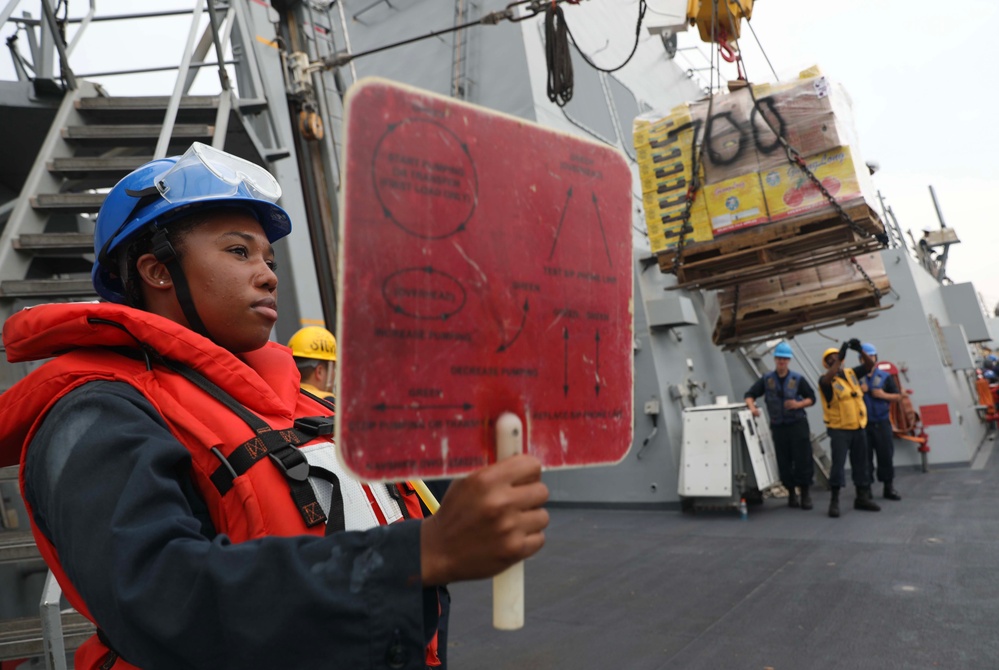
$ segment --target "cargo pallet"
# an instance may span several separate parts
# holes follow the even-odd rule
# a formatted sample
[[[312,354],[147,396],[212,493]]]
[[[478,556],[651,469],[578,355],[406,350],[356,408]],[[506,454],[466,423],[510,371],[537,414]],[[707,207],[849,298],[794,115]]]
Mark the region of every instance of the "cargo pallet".
[[[713,334],[713,342],[727,350],[780,337],[789,337],[823,328],[839,325],[851,325],[855,322],[869,318],[891,306],[881,306],[880,299],[868,282],[855,282],[843,286],[824,289],[794,296],[782,296],[772,300],[757,300],[744,304],[723,306]],[[888,283],[886,279],[876,284],[879,291],[887,290]],[[733,314],[733,306],[739,313]]]
[[[717,289],[790,271],[813,267],[859,254],[878,250],[882,246],[872,235],[884,232],[884,228],[876,214],[865,202],[843,207],[855,224],[871,236],[863,236],[828,207],[782,221],[759,225],[740,231],[720,236],[713,240],[685,245],[680,251],[680,264],[674,269],[675,249],[662,252],[656,257],[662,273],[676,273],[677,281],[675,288]]]

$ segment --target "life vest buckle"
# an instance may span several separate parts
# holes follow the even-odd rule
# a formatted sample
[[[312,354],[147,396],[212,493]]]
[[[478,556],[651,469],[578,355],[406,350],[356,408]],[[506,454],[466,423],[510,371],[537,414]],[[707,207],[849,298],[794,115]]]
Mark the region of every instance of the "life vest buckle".
[[[317,416],[297,418],[294,423],[295,429],[313,436],[321,436],[332,435],[335,430],[335,421],[332,417]]]
[[[287,446],[279,450],[270,452],[269,456],[288,479],[303,482],[308,480],[310,466],[304,455],[296,448]]]

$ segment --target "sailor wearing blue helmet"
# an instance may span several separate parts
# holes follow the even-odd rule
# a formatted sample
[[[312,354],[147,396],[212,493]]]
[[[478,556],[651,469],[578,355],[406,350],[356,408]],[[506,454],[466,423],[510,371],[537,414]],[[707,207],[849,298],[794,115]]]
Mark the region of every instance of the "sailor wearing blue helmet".
[[[453,483],[435,516],[426,519],[412,489],[404,485],[360,483],[337,469],[330,406],[299,391],[299,374],[290,349],[270,340],[278,307],[273,243],[288,234],[292,223],[278,203],[279,185],[264,168],[197,143],[185,155],[149,162],[122,179],[109,193],[95,223],[93,285],[106,302],[41,305],[17,312],[4,323],[4,343],[11,362],[51,358],[0,397],[0,467],[21,462],[22,491],[38,547],[70,603],[97,625],[98,632],[76,650],[74,668],[150,668],[421,668],[446,666],[447,582],[491,577],[541,549],[548,518],[539,460],[527,454],[507,459]]]
[[[883,495],[885,499],[897,501],[902,498],[893,485],[894,475],[893,459],[894,451],[894,439],[890,416],[891,404],[902,400],[902,394],[895,383],[892,375],[878,367],[878,352],[872,343],[862,343],[859,355],[862,363],[853,369],[865,388],[864,397],[868,418],[866,429],[868,448],[869,468],[873,479],[875,474],[878,481],[883,483]]]
[[[789,344],[782,341],[774,349],[774,370],[763,374],[744,395],[745,404],[757,418],[761,413],[754,400],[764,395],[781,481],[789,492],[788,507],[810,510],[813,506],[810,491],[814,475],[810,431],[805,409],[815,403],[815,393],[803,375],[788,369],[794,354]]]

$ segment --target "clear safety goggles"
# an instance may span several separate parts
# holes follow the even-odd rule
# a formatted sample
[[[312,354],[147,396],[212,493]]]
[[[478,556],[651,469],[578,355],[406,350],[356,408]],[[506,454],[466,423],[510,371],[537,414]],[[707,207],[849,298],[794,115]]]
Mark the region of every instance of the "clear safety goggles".
[[[206,199],[214,199],[237,195],[242,184],[253,197],[276,203],[282,192],[277,180],[265,169],[253,163],[196,141],[179,160],[166,172],[155,180],[156,189],[165,200],[171,203],[183,203]]]

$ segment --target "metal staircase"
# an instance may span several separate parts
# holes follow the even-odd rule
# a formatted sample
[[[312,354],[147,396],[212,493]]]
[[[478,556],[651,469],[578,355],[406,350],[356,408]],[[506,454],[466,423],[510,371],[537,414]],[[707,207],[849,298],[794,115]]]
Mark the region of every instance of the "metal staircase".
[[[0,317],[6,319],[19,304],[95,297],[90,281],[93,221],[107,190],[124,174],[151,159],[163,125],[149,122],[151,117],[165,113],[167,98],[114,98],[100,96],[98,87],[81,80],[79,87],[67,93],[0,238]],[[195,97],[181,100],[181,114],[168,144],[168,152],[181,152],[193,141],[212,142],[218,97]]]

